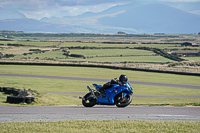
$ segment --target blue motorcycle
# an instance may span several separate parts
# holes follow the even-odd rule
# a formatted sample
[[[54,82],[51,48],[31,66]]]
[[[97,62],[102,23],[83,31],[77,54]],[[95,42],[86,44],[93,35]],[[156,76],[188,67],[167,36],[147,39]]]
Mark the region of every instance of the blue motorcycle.
[[[124,83],[126,84],[119,86],[121,85],[113,84],[111,88],[108,89],[103,92],[99,92],[99,91],[102,86],[102,85],[97,84],[93,84],[93,85],[95,89],[91,89],[90,85],[89,87],[88,85],[87,87],[90,92],[86,94],[83,98],[81,97],[83,106],[88,107],[92,107],[97,104],[100,105],[116,105],[118,107],[124,107],[128,106],[131,102],[132,101],[132,97],[133,91],[131,86],[129,82]]]

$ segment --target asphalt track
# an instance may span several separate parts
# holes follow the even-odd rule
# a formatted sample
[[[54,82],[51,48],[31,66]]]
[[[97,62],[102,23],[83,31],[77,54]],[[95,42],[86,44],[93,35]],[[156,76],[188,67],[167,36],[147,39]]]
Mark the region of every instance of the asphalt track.
[[[115,106],[97,106],[90,108],[88,108],[81,106],[32,106],[26,107],[8,106],[0,106],[0,122],[27,121],[52,121],[75,120],[144,120],[167,121],[178,121],[182,120],[187,121],[199,121],[200,119],[200,108],[198,107],[175,107],[153,106],[129,106],[125,108],[118,108]]]
[[[5,76],[20,77],[25,77],[38,78],[42,78],[57,79],[75,80],[89,81],[100,82],[107,82],[111,80],[109,79],[103,79],[91,78],[87,78],[73,77],[69,77],[55,76],[51,76],[35,75],[31,75],[15,74],[6,74],[0,73],[0,76]],[[173,87],[182,88],[198,89],[200,89],[200,85],[194,85],[180,84],[176,84],[164,83],[152,82],[136,81],[128,81],[132,84],[146,85],[159,86]]]
[[[118,108],[115,106],[96,106],[92,108],[86,108],[82,106],[32,106],[28,107],[8,106],[0,106],[0,122],[23,121],[50,121],[73,120],[145,120],[168,121],[177,121],[181,120],[192,121],[200,121],[200,107],[178,107],[156,106],[129,106],[125,108]],[[97,81],[106,82],[110,80],[105,79],[82,78],[74,77],[47,76],[35,75],[10,74],[0,74],[0,76],[10,76],[21,77],[44,78],[60,79],[73,80]],[[131,84],[151,85],[158,86],[176,87],[183,88],[196,89],[200,89],[200,86],[196,85],[169,84],[167,83],[145,82],[134,81],[130,81]],[[193,97],[200,97],[198,95]]]

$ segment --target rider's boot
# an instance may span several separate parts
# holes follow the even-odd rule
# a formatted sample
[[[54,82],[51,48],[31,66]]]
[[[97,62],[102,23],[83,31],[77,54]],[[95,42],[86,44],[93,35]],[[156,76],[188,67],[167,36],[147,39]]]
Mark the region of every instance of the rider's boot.
[[[101,95],[102,98],[106,97],[105,89],[101,88],[98,88],[97,91],[99,91]]]

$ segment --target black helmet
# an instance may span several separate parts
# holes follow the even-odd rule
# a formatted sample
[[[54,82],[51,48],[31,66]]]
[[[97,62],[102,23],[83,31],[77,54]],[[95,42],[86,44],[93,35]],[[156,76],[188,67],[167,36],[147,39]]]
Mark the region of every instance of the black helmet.
[[[120,81],[123,83],[123,82],[127,82],[128,81],[128,77],[125,75],[120,75],[119,80]]]

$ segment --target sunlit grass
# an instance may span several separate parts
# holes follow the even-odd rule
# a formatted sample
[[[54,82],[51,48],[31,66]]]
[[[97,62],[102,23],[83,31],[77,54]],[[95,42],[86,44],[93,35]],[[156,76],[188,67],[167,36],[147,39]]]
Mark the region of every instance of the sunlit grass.
[[[88,57],[93,56],[117,56],[124,55],[122,56],[131,55],[139,55],[137,56],[141,55],[139,56],[146,55],[151,55],[155,54],[154,52],[150,51],[141,50],[133,49],[90,49],[82,50],[82,49],[80,50],[73,49],[68,51],[70,51],[70,53],[75,54],[80,54],[86,56],[84,57],[90,56]]]
[[[196,76],[179,75],[173,74],[165,74],[161,73],[145,72],[126,70],[118,70],[102,68],[82,67],[77,67],[57,66],[37,66],[31,65],[33,66],[19,65],[0,65],[0,73],[22,74],[33,75],[40,75],[55,76],[76,77],[91,78],[108,79],[108,81],[113,78],[118,77],[122,74],[126,74],[131,81],[138,81],[155,82],[170,83],[183,84],[200,85],[200,77]]]
[[[16,132],[14,133],[31,132],[49,132],[51,133],[60,132],[87,133],[89,132],[94,133],[113,133],[111,132],[118,133],[124,132],[143,133],[149,133],[147,132],[156,133],[167,133],[172,132],[181,133],[185,132],[186,133],[198,133],[200,129],[200,123],[198,120],[197,122],[191,121],[126,121],[106,120],[102,120],[98,121],[94,120],[72,120],[68,121],[48,122],[16,122],[0,123],[1,133]]]
[[[13,44],[21,44],[27,46],[56,46],[62,42],[47,42],[33,41],[34,42],[28,41],[14,41],[10,43]]]
[[[65,42],[60,46],[65,47],[78,47],[76,46],[85,47],[156,47],[163,48],[172,47],[176,47],[176,48],[180,46],[180,44],[124,44],[126,43],[122,44],[114,44],[108,43],[110,44],[106,43],[90,43],[74,42]]]
[[[29,89],[38,91],[38,92],[42,94],[38,97],[36,97],[36,103],[33,105],[81,105],[81,100],[77,99],[79,95],[75,95],[55,94],[46,94],[43,92],[66,92],[83,93],[82,95],[83,97],[84,93],[88,93],[86,86],[89,85],[93,88],[91,84],[95,82],[87,81],[70,80],[58,79],[38,78],[34,78],[16,77],[2,76],[0,79],[0,86],[3,87],[13,87],[17,89],[24,89],[28,90]],[[157,104],[164,105],[182,104],[193,103],[200,103],[200,98],[192,98],[194,97],[188,98],[172,98],[162,97],[164,98],[156,97],[137,97],[138,94],[139,95],[164,95],[175,96],[200,95],[200,90],[198,89],[188,89],[184,88],[166,87],[156,86],[140,85],[132,84],[133,89],[134,93],[132,93],[137,96],[135,97],[133,95],[133,99],[131,105],[159,105]],[[7,103],[5,103],[7,95],[0,93],[0,105],[10,105]],[[104,82],[96,82],[94,83],[100,84],[104,84]]]
[[[199,81],[200,77],[194,76],[186,76],[182,75],[166,74],[146,72],[131,71],[119,70],[106,69],[100,68],[76,67],[70,67],[48,66],[39,66],[7,65],[0,65],[0,73],[22,74],[35,75],[59,76],[70,77],[75,77],[105,79],[109,80],[118,77],[122,74],[126,74],[131,81],[138,81],[157,82],[170,83],[183,84],[200,85]],[[33,105],[80,105],[82,101],[69,95],[49,94],[44,94],[44,92],[68,92],[83,93],[87,93],[88,91],[86,87],[88,85],[92,86],[92,83],[103,84],[106,82],[97,82],[77,80],[52,79],[46,78],[33,78],[19,77],[1,76],[0,81],[0,87],[13,87],[17,89],[27,89],[35,90],[44,95],[36,98],[37,102]],[[196,89],[168,87],[158,86],[142,85],[132,84],[134,95],[166,95],[173,96],[200,95],[200,89]],[[166,98],[168,97],[160,98],[156,98],[138,97],[134,97],[131,105],[156,104],[165,104],[170,105],[177,104],[200,103],[200,98]],[[8,103],[5,103],[6,99],[5,95],[1,93],[0,96],[0,105],[8,105]],[[77,97],[80,95],[72,95]]]

